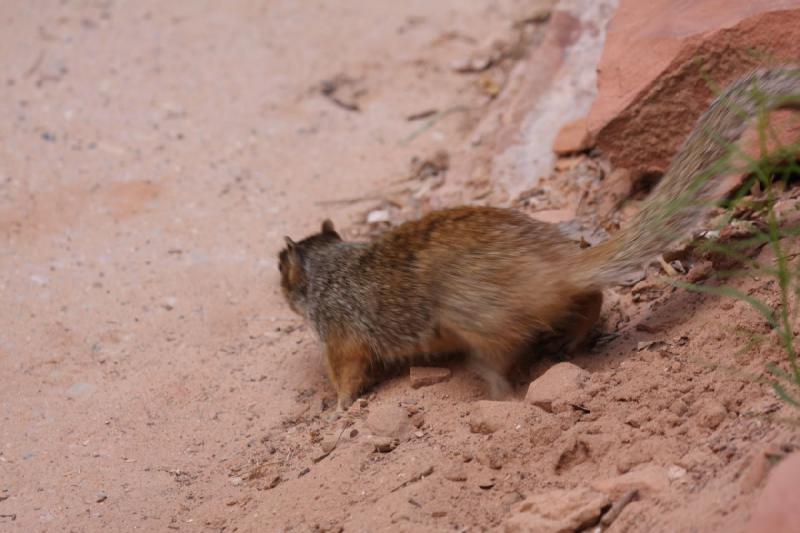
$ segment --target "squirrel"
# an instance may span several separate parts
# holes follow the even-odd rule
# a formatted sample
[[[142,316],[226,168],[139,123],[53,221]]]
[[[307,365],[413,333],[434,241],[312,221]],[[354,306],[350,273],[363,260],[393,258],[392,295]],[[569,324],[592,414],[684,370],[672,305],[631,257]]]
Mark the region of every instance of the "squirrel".
[[[625,279],[685,235],[699,222],[720,194],[712,178],[723,171],[732,147],[743,133],[749,119],[763,109],[800,108],[800,68],[759,69],[735,82],[719,95],[701,117],[632,222],[603,243],[583,249],[553,226],[508,208],[467,206],[438,210],[389,230],[371,243],[343,241],[330,220],[323,221],[320,232],[297,242],[285,236],[286,247],[278,254],[282,293],[292,310],[308,320],[324,345],[327,370],[338,396],[338,410],[346,410],[367,383],[370,369],[377,364],[406,363],[418,357],[455,352],[467,352],[471,366],[486,380],[492,399],[506,399],[512,391],[507,374],[531,341],[543,333],[557,331],[569,339],[568,349],[579,347],[600,315],[603,288]]]

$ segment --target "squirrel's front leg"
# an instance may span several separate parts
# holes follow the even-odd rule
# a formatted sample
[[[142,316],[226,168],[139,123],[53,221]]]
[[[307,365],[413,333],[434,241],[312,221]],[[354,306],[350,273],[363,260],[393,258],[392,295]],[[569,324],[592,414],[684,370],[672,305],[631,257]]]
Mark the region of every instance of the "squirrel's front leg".
[[[361,343],[350,337],[330,339],[326,342],[326,360],[330,377],[337,391],[337,410],[342,411],[347,410],[354,401],[366,381],[367,374],[369,367],[369,352]]]

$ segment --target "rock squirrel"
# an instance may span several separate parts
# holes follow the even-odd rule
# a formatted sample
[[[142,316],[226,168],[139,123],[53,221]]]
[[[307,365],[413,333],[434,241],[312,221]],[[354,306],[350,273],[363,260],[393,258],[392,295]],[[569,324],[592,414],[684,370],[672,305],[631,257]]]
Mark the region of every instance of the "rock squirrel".
[[[369,243],[344,242],[328,219],[322,224],[321,231],[298,242],[286,237],[286,247],[279,254],[282,292],[292,309],[310,322],[324,345],[328,373],[338,393],[338,409],[346,409],[364,386],[371,367],[377,363],[402,363],[427,355],[458,351],[468,352],[471,364],[488,383],[492,398],[505,398],[511,390],[506,374],[533,338],[544,332],[556,330],[565,335],[571,347],[579,346],[600,314],[603,288],[619,281],[662,252],[677,239],[685,236],[707,211],[719,194],[713,177],[723,171],[732,144],[738,141],[749,119],[762,109],[800,106],[800,67],[756,71],[727,87],[700,118],[661,179],[630,224],[600,245],[583,250],[552,225],[531,219],[513,209],[467,206],[441,210],[398,226]]]

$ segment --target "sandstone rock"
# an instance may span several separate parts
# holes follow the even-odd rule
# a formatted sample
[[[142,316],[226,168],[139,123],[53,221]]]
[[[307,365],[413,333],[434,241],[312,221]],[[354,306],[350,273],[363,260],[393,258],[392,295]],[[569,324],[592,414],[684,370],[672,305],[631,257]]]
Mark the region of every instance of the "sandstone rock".
[[[651,301],[661,296],[664,292],[666,288],[663,284],[652,281],[642,280],[634,285],[630,291],[634,301]]]
[[[696,283],[709,277],[713,271],[713,265],[711,261],[704,260],[696,263],[691,267],[687,275],[687,281],[690,283]]]
[[[572,363],[563,362],[553,366],[530,384],[525,400],[547,411],[552,412],[553,402],[560,400],[566,402],[577,401],[580,394],[590,374]]]
[[[421,367],[415,366],[410,368],[410,380],[412,388],[418,388],[433,385],[448,380],[451,376],[451,370],[448,368],[430,367]]]
[[[591,147],[592,142],[589,134],[587,120],[583,118],[565,124],[558,133],[554,142],[553,147],[554,152],[559,155],[563,155],[585,151]]]
[[[477,476],[476,483],[478,487],[484,490],[488,490],[494,487],[496,483],[496,477],[490,474],[486,473],[482,473]]]
[[[447,480],[455,482],[462,482],[467,481],[468,477],[465,470],[462,466],[457,465],[450,468],[444,471],[443,476]]]
[[[504,532],[509,533],[564,533],[582,530],[596,523],[599,519],[602,513],[610,504],[609,496],[584,487],[567,490],[556,490],[528,497],[514,508],[510,517],[504,524]]]
[[[725,418],[727,415],[727,411],[723,404],[714,399],[706,399],[701,402],[697,412],[697,420],[699,425],[712,430],[717,428]]]
[[[395,449],[399,443],[398,439],[386,436],[378,436],[370,435],[365,441],[366,445],[371,451],[375,451],[381,453],[388,453]]]
[[[621,0],[609,27],[605,45],[598,69],[598,94],[587,117],[588,129],[605,156],[610,158],[613,166],[631,169],[638,176],[663,170],[713,96],[713,90],[703,77],[708,76],[718,85],[724,86],[752,69],[763,58],[770,58],[772,64],[791,63],[788,59],[800,57],[800,10],[796,2],[785,0],[765,0],[758,2],[724,2],[717,0],[699,0],[689,3],[677,3],[670,0]],[[648,49],[648,60],[643,62],[631,49]]]
[[[632,490],[636,490],[641,494],[656,494],[669,488],[669,480],[667,471],[662,467],[651,464],[610,479],[592,482],[591,487],[598,491],[608,494],[611,498],[616,499],[622,496]]]
[[[373,435],[378,436],[401,439],[406,436],[410,429],[411,425],[406,410],[396,405],[385,405],[372,407],[369,414],[366,419],[366,426]]]
[[[800,482],[800,453],[796,452],[783,460],[775,467],[767,478],[767,482],[755,505],[750,521],[746,529],[747,533],[788,533],[797,531],[798,524],[800,524]]]

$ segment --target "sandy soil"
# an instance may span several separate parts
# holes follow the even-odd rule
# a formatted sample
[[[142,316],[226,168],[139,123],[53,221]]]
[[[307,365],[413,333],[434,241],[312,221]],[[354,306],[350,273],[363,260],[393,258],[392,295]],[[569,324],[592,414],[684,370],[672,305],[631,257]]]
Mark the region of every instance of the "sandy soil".
[[[4,531],[400,531],[483,530],[499,526],[524,496],[540,491],[599,483],[614,493],[633,483],[641,492],[612,525],[610,531],[705,531],[741,529],[764,474],[757,458],[800,445],[791,430],[766,422],[764,414],[789,414],[771,391],[748,378],[782,356],[772,343],[740,353],[748,333],[767,334],[763,320],[745,305],[670,289],[654,268],[639,285],[608,292],[602,331],[622,333],[570,360],[590,373],[580,404],[551,413],[524,402],[485,403],[483,386],[457,361],[446,362],[454,376],[442,383],[413,390],[403,369],[374,389],[345,418],[332,418],[333,391],[324,378],[314,337],[281,299],[275,258],[285,235],[302,236],[329,216],[350,236],[369,233],[364,212],[385,207],[384,200],[369,201],[409,175],[410,160],[461,147],[490,104],[493,86],[476,75],[457,74],[449,67],[538,11],[542,3],[508,0],[328,4],[311,2],[237,0],[220,4],[192,2],[5,2],[0,5],[0,86],[0,239],[0,529]],[[437,204],[436,191],[419,178],[401,197],[408,217]],[[592,177],[551,190],[555,208],[591,189]],[[775,301],[773,281],[748,277],[740,288]],[[410,114],[459,108],[425,130]],[[520,393],[555,361],[542,357],[520,379]],[[398,440],[392,452],[376,452],[371,434],[383,432]],[[562,162],[563,176],[593,163],[576,159]],[[474,432],[482,417],[496,424],[491,433]],[[541,30],[535,22],[529,34],[532,49]]]

